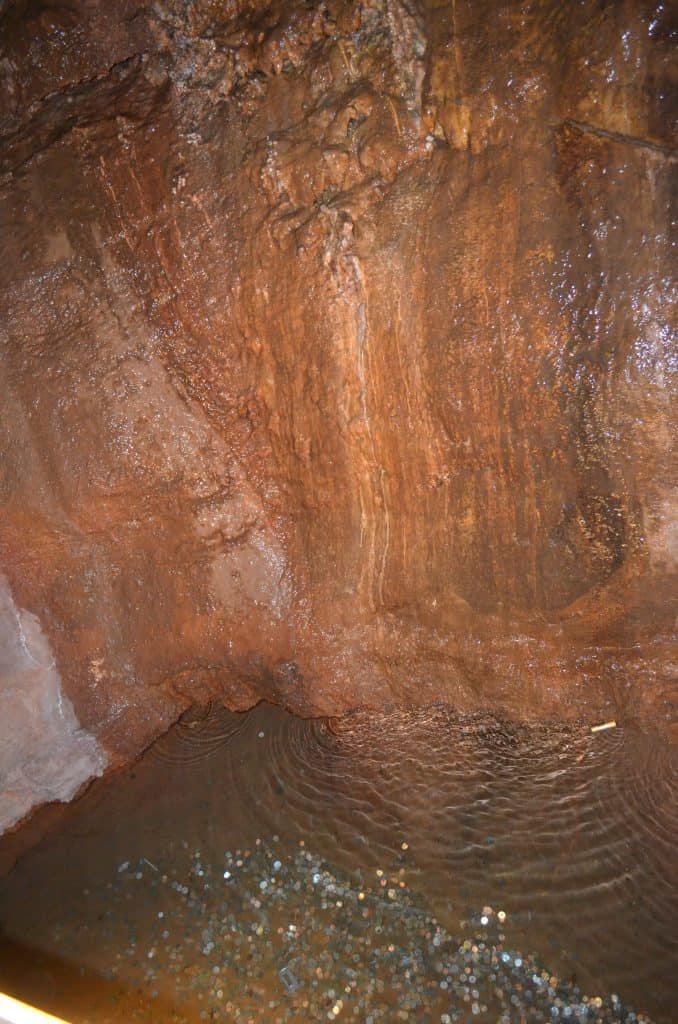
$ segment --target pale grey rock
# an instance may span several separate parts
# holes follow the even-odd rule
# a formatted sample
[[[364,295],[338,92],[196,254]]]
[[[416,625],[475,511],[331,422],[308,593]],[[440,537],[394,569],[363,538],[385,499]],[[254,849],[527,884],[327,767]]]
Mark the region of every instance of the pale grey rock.
[[[26,816],[34,806],[50,801],[69,801],[90,778],[102,775],[107,762],[105,753],[92,735],[80,726],[72,704],[62,690],[61,681],[49,643],[36,616],[16,606],[7,579],[0,573],[0,832],[5,831]]]

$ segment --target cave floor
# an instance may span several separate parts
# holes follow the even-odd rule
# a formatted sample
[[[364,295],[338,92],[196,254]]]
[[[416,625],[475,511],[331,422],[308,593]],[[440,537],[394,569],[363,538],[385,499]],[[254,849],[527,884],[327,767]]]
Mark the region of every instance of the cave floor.
[[[244,716],[213,707],[192,710],[133,766],[95,783],[0,880],[0,989],[80,1024],[159,1021],[303,1022],[327,1020],[453,1022],[576,1020],[668,1022],[672,1019],[678,954],[675,922],[678,915],[678,758],[676,749],[639,732],[616,728],[593,734],[582,727],[524,726],[483,715],[460,717],[445,706],[354,715],[332,722],[303,720],[262,704]]]

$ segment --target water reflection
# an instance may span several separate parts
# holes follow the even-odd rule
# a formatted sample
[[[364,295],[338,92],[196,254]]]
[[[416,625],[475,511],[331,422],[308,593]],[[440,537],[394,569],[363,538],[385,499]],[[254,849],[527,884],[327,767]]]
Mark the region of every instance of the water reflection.
[[[264,870],[255,859],[274,847],[286,881],[278,910],[287,919],[310,900],[298,857],[311,857],[313,872],[328,870],[343,888],[346,905],[383,884],[399,906],[405,901],[450,936],[450,964],[455,937],[476,936],[484,906],[505,914],[505,949],[537,953],[538,963],[589,995],[615,995],[661,1022],[673,1019],[673,976],[678,964],[676,869],[678,865],[678,763],[675,750],[633,731],[616,729],[594,735],[582,729],[517,725],[486,716],[458,717],[447,706],[353,715],[339,721],[305,721],[263,705],[243,717],[215,707],[196,709],[130,769],[95,786],[65,823],[19,863],[0,886],[0,914],[10,939],[121,984],[127,994],[141,985],[146,998],[181,1007],[181,1019],[231,1019],[235,1005],[222,1017],[190,971],[204,972],[203,958],[227,954],[218,936],[204,940],[205,921],[229,922],[229,943],[244,941],[238,923],[249,919],[252,896],[223,879],[225,852],[239,850],[250,882]],[[239,1020],[316,1020],[313,1001],[303,1008],[304,993],[280,992],[279,962],[253,959],[261,992]],[[418,955],[407,912],[386,945]],[[507,1010],[479,1001],[473,1020],[521,1019],[522,1004]],[[431,995],[408,1010],[410,1020],[436,1020],[452,1006],[436,1007]],[[339,1013],[362,1021],[367,1010],[350,989]],[[359,942],[354,954],[363,977],[360,990],[376,977]],[[183,898],[179,934],[158,915],[177,915],[176,896]],[[222,982],[222,1000],[232,996],[237,972]],[[99,1010],[92,1020],[122,1020],[108,1004],[107,1017]],[[275,1006],[265,1013],[258,1002],[269,994]],[[606,1011],[591,1004],[592,1020]],[[370,930],[381,912],[375,904]],[[338,929],[336,908],[328,920]],[[169,969],[180,961],[182,974]]]

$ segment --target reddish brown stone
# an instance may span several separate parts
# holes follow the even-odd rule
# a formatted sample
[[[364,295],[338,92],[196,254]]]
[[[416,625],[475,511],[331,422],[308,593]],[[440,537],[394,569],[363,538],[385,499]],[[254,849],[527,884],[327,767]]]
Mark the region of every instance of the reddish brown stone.
[[[0,213],[3,237],[0,438],[0,564],[17,606],[36,616],[82,726],[96,736],[115,763],[137,753],[190,703],[216,696],[235,709],[266,698],[305,714],[337,713],[360,704],[442,699],[465,707],[491,703],[519,715],[609,715],[673,723],[676,696],[669,638],[675,622],[676,535],[671,402],[675,381],[669,236],[675,181],[675,31],[667,6],[650,2],[510,3],[415,0],[77,2],[0,2]]]

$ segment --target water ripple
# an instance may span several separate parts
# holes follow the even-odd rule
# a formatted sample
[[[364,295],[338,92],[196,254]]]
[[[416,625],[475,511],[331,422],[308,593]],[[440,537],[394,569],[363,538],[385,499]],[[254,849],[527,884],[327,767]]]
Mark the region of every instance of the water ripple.
[[[678,767],[675,750],[636,732],[619,728],[595,735],[582,728],[517,725],[486,716],[460,717],[445,706],[425,709],[398,709],[384,714],[357,713],[337,722],[310,722],[286,717],[271,728],[266,708],[254,712],[248,725],[260,738],[260,768],[255,774],[234,755],[227,763],[232,782],[252,798],[245,801],[259,830],[280,830],[280,798],[285,806],[283,830],[292,838],[311,837],[314,847],[349,872],[358,857],[362,868],[406,862],[409,880],[429,895],[441,920],[456,921],[475,906],[501,903],[528,935],[563,951],[574,975],[590,970],[610,986],[652,993],[662,1005],[669,1005],[678,952],[674,926],[678,910],[675,882],[678,872]]]
[[[516,724],[488,715],[460,716],[446,706],[356,713],[339,720],[303,720],[263,704],[246,715],[234,715],[215,706],[193,710],[134,767],[126,781],[106,782],[83,799],[79,820],[16,869],[4,900],[7,919],[21,922],[21,938],[28,943],[41,941],[29,933],[32,919],[41,934],[72,906],[81,914],[108,913],[91,894],[103,892],[122,861],[138,866],[135,877],[156,879],[155,867],[170,860],[178,876],[197,854],[212,873],[228,850],[254,848],[257,838],[275,837],[281,855],[306,847],[350,878],[402,877],[408,891],[417,891],[440,923],[456,934],[481,906],[504,910],[518,948],[537,951],[566,979],[575,979],[589,991],[614,992],[667,1024],[672,1019],[678,951],[675,922],[678,918],[678,751],[639,732],[620,728],[592,735],[586,728]],[[31,910],[30,901],[40,891],[40,913]],[[47,875],[54,883],[40,890],[39,879]],[[90,892],[84,905],[81,894],[85,878]]]
[[[228,711],[218,704],[210,703],[204,706],[192,708],[182,716],[172,729],[157,741],[148,751],[148,756],[165,764],[187,766],[199,763],[218,754],[246,725],[246,717]]]

